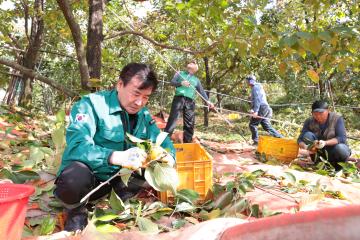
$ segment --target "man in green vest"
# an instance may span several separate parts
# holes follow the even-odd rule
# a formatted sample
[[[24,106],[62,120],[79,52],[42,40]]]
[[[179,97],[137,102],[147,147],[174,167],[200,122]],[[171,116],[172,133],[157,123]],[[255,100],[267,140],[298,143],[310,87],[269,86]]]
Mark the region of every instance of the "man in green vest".
[[[108,91],[102,91],[90,94],[85,96],[73,106],[70,117],[70,122],[66,132],[66,139],[67,145],[63,155],[62,161],[55,184],[54,195],[62,202],[68,213],[65,230],[70,231],[82,230],[87,225],[88,217],[86,206],[80,203],[81,199],[102,182],[107,180],[119,171],[123,167],[134,169],[139,169],[147,156],[145,151],[133,145],[126,140],[126,132],[140,139],[151,139],[154,143],[160,131],[145,106],[151,94],[155,91],[158,81],[156,75],[148,65],[137,63],[131,63],[123,68],[115,89]],[[138,193],[143,186],[145,180],[142,174],[133,173],[127,186],[125,186],[120,177],[116,177],[89,197],[90,201],[98,199],[107,194],[113,189],[120,198],[124,201]],[[171,149],[165,160],[173,166],[175,162],[175,150],[171,141],[168,136],[163,142],[161,146],[166,149]]]
[[[300,135],[298,139],[298,143],[300,148],[308,150],[312,159],[315,163],[319,160],[315,159],[316,154],[326,159],[334,166],[336,170],[340,170],[341,166],[337,163],[347,161],[351,154],[350,150],[346,143],[346,132],[343,118],[339,115],[333,112],[329,112],[328,105],[325,101],[319,100],[312,103],[312,116],[305,121]],[[308,149],[310,144],[314,146],[312,149]]]
[[[180,113],[183,113],[183,142],[188,143],[192,142],[192,138],[194,133],[195,117],[195,98],[198,92],[206,101],[211,110],[215,106],[209,101],[208,97],[203,88],[199,79],[194,75],[198,70],[198,64],[194,61],[190,61],[187,66],[187,71],[183,71],[177,72],[171,81],[171,85],[176,87],[175,91],[175,95],[172,104],[170,113],[167,124],[164,131],[169,133],[170,137],[175,129],[177,121],[179,117]]]

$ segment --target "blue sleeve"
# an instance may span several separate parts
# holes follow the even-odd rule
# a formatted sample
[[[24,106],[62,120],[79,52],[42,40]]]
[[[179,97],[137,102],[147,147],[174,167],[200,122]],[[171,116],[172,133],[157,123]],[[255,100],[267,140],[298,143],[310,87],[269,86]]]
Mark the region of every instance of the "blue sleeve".
[[[180,77],[179,73],[176,73],[172,79],[170,83],[171,85],[177,87],[181,86],[181,79],[179,79]]]
[[[255,85],[254,85],[252,89],[252,109],[255,113],[259,113],[258,112],[260,108],[261,99],[259,98],[261,97],[259,93],[260,89],[259,86]]]
[[[335,126],[335,131],[336,137],[339,143],[343,143],[346,144],[347,139],[346,135],[346,131],[345,127],[344,120],[341,116],[337,121],[337,122]]]
[[[310,131],[309,128],[310,119],[307,119],[304,124],[300,134],[297,140],[298,143],[303,142],[307,143],[305,142],[307,141],[303,139],[305,133]]]
[[[200,81],[198,79],[198,84],[196,86],[196,90],[200,93],[202,97],[208,101],[209,101],[209,99],[206,93],[205,92],[203,87]]]

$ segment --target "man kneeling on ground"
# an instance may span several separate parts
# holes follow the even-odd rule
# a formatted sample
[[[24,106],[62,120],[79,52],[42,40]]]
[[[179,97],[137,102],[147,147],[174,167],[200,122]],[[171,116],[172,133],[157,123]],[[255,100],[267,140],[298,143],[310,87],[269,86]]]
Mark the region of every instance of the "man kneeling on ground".
[[[335,168],[337,170],[342,169],[338,162],[346,162],[351,154],[351,151],[346,143],[346,132],[343,118],[339,115],[333,112],[329,112],[328,105],[325,101],[319,100],[312,103],[312,116],[305,121],[300,135],[298,139],[298,143],[300,148],[308,150],[310,155],[314,163],[318,163],[318,159],[315,159],[317,153],[318,156],[328,160]],[[312,143],[314,143],[314,148],[308,149],[308,146]]]
[[[67,146],[64,152],[58,176],[55,182],[56,186],[54,194],[63,204],[68,213],[65,229],[67,231],[75,231],[84,229],[88,222],[88,216],[86,204],[79,202],[89,192],[118,172],[120,168],[125,167],[133,169],[137,169],[141,167],[147,156],[145,151],[127,142],[126,133],[131,134],[140,139],[151,139],[154,143],[160,132],[149,112],[145,106],[150,96],[155,90],[158,82],[155,73],[148,65],[137,63],[131,63],[124,67],[121,73],[115,89],[108,91],[102,91],[85,96],[72,107],[70,122],[66,132],[66,138]],[[145,182],[144,175],[133,172],[126,187],[121,178],[117,176],[90,196],[90,201],[98,199],[107,194],[113,189],[118,196],[124,201],[136,195],[142,188]],[[161,146],[170,149],[170,153],[164,158],[172,167],[175,163],[175,150],[169,137],[167,137]]]

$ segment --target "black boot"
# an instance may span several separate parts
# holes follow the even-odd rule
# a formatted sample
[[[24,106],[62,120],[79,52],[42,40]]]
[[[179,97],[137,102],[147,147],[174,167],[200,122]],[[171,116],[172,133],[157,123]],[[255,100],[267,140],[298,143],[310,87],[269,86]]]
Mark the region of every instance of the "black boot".
[[[65,231],[74,232],[78,230],[82,230],[87,226],[88,222],[88,212],[85,206],[81,206],[74,209],[68,210],[68,214],[66,222],[64,228]]]

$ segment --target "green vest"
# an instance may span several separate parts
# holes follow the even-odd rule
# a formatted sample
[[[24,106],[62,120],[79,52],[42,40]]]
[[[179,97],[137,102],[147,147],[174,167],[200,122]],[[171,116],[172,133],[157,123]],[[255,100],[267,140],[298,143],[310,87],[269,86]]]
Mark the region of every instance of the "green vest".
[[[175,96],[184,96],[194,100],[196,96],[196,92],[195,90],[198,84],[199,80],[195,75],[192,75],[186,71],[181,71],[178,76],[176,81],[179,83],[186,80],[186,81],[190,82],[191,86],[187,87],[182,85],[178,87],[176,87]]]
[[[58,174],[60,174],[63,169],[74,161],[79,161],[85,163],[93,172],[98,179],[102,180],[106,180],[116,173],[121,167],[108,164],[108,159],[113,151],[123,151],[134,146],[125,141],[125,135],[123,123],[121,117],[122,113],[124,115],[127,123],[129,123],[129,117],[126,111],[121,108],[117,95],[117,90],[111,91],[103,91],[87,95],[74,105],[71,112],[69,125],[66,131],[66,141],[67,145],[64,152],[61,165]],[[136,137],[142,139],[150,139],[154,143],[160,131],[148,110],[144,106],[137,114],[137,121],[132,133]],[[172,155],[175,157],[175,150],[169,136],[164,141],[161,146],[166,149],[170,149]],[[127,132],[129,132],[129,126],[127,126]]]

